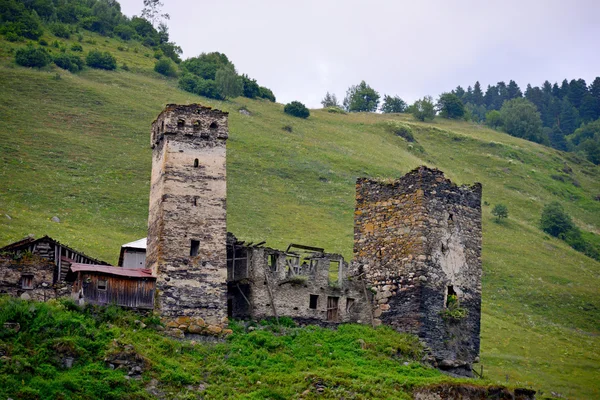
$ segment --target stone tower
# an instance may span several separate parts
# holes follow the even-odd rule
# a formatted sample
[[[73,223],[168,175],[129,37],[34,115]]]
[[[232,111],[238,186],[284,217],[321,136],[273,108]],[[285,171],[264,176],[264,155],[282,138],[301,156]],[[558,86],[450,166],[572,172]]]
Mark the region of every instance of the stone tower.
[[[146,266],[157,276],[156,310],[167,320],[173,320],[178,317],[201,317],[209,324],[220,324],[227,315],[226,284],[226,141],[228,137],[228,113],[195,104],[187,105],[168,104],[152,124],[151,145],[153,149]]]
[[[420,166],[397,181],[385,183],[361,178],[357,180],[354,240],[354,260],[358,268],[362,270],[374,296],[373,313],[376,322],[391,326],[397,330],[416,334],[427,344],[438,367],[460,375],[471,376],[471,365],[478,359],[480,340],[481,277],[481,184],[459,187],[446,179],[441,171]]]

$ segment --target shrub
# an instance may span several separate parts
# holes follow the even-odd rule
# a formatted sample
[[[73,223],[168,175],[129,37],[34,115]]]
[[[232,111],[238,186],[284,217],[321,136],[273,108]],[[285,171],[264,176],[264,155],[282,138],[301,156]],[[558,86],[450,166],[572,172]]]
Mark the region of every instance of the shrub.
[[[122,24],[117,26],[116,26],[113,31],[117,36],[124,40],[130,40],[136,33],[136,31],[131,27],[127,25]]]
[[[68,70],[73,73],[79,71],[83,68],[84,64],[82,59],[78,56],[71,54],[59,54],[54,57],[54,63],[60,68]]]
[[[300,102],[296,101],[292,101],[292,102],[285,105],[284,110],[285,113],[293,116],[301,118],[305,118],[309,117],[310,113],[308,109],[305,105]]]
[[[125,71],[130,71],[130,69],[126,63],[124,63],[121,65],[121,69]]]
[[[269,89],[265,87],[260,86],[259,89],[259,97],[262,98],[266,99],[272,102],[276,102],[276,98],[273,92]]]
[[[45,39],[41,38],[40,40],[39,38],[38,44],[42,46],[48,46],[48,42]]]
[[[117,66],[115,57],[108,52],[101,52],[97,50],[93,50],[88,53],[86,59],[86,63],[89,67],[108,70],[114,70]]]
[[[32,44],[24,48],[21,48],[16,51],[15,58],[16,63],[22,66],[29,67],[35,67],[39,68],[43,67],[47,65],[51,62],[51,58],[49,54],[46,49],[39,47],[35,48]]]
[[[347,114],[347,112],[341,108],[336,106],[332,106],[324,108],[324,110],[330,113],[343,114]]]
[[[541,218],[541,227],[543,231],[555,237],[560,237],[575,228],[575,226],[569,215],[564,210],[561,204],[557,202],[551,202],[544,207]]]
[[[50,29],[53,34],[58,37],[66,39],[69,39],[70,37],[71,32],[69,26],[64,24],[56,23],[51,25],[50,24]]]
[[[415,141],[414,137],[412,133],[412,129],[408,125],[394,121],[387,121],[384,125],[384,127],[387,131],[403,138],[410,143]]]
[[[492,214],[496,217],[497,221],[499,221],[504,218],[508,218],[508,209],[505,205],[500,203],[495,205],[492,211]]]
[[[290,133],[293,132],[293,127],[289,125],[285,125],[282,127],[282,131],[283,130]]]
[[[173,62],[170,60],[166,58],[161,58],[155,63],[154,70],[155,71],[160,74],[169,77],[176,77],[177,75],[177,71],[175,66]]]
[[[73,43],[71,47],[71,51],[82,52],[83,50],[82,46],[78,43]]]

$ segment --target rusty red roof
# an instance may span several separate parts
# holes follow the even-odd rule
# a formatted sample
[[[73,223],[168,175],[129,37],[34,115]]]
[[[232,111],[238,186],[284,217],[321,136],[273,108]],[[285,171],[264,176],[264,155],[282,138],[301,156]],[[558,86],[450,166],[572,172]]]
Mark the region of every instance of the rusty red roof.
[[[79,263],[73,263],[70,268],[70,272],[96,272],[120,276],[130,277],[137,278],[150,278],[157,279],[152,274],[151,270],[147,269],[137,269],[116,267],[112,266],[100,265],[83,264]]]

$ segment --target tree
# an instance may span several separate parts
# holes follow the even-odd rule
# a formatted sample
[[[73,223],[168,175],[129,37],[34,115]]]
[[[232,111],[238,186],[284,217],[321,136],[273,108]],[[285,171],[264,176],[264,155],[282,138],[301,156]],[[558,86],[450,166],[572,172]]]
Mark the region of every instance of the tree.
[[[472,99],[472,103],[476,105],[477,106],[484,104],[484,99],[482,90],[479,81],[476,81],[476,82],[473,89]]]
[[[543,128],[550,131],[546,131],[550,141],[550,145],[554,148],[563,151],[567,151],[568,147],[567,142],[565,138],[565,135],[561,129],[556,124],[551,128]]]
[[[540,221],[542,230],[555,237],[563,237],[568,232],[576,228],[571,218],[564,210],[561,204],[555,201],[544,206],[541,217],[541,221]]]
[[[243,83],[242,79],[238,75],[233,65],[227,65],[217,70],[215,78],[215,82],[220,93],[223,99],[239,97],[243,92]]]
[[[91,50],[86,57],[86,63],[89,67],[108,70],[115,70],[117,65],[115,57],[108,52],[101,52],[97,50]]]
[[[492,128],[496,129],[502,126],[502,118],[500,112],[497,110],[492,110],[488,112],[487,111],[485,118],[485,123]]]
[[[381,110],[384,113],[402,113],[406,111],[407,106],[406,102],[397,96],[393,96],[384,95],[384,101]]]
[[[569,89],[568,96],[569,100],[573,106],[578,110],[584,98],[587,93],[587,86],[585,80],[581,79],[575,80],[573,79],[569,84]]]
[[[260,87],[255,79],[252,79],[248,77],[249,76],[244,74],[243,76],[242,74],[243,90],[243,96],[252,99],[258,97],[260,94]]]
[[[380,95],[363,80],[359,85],[355,85],[348,88],[343,104],[346,111],[353,112],[374,112],[378,109]]]
[[[503,204],[500,203],[495,205],[492,211],[492,213],[496,218],[496,219],[499,223],[503,218],[507,218],[508,216],[508,208]]]
[[[542,123],[540,115],[533,103],[523,98],[516,98],[505,102],[500,110],[500,113],[504,129],[507,133],[513,136],[522,138],[539,143],[543,143],[544,139],[542,135]]]
[[[442,93],[439,98],[437,104],[437,108],[443,118],[455,119],[464,117],[465,111],[464,106],[462,102],[458,97],[458,96],[452,93]]]
[[[323,108],[332,107],[340,107],[337,98],[335,94],[330,94],[328,91],[325,96],[322,100],[321,103],[323,107]]]
[[[160,74],[169,77],[176,77],[177,75],[177,71],[175,66],[172,61],[166,58],[161,58],[155,63],[154,70]]]
[[[296,117],[303,118],[308,118],[310,114],[310,113],[308,109],[303,103],[296,101],[292,101],[292,102],[285,105],[284,107],[284,111],[285,113]]]
[[[151,22],[154,27],[157,23],[161,23],[162,20],[169,20],[170,18],[169,13],[162,13],[161,9],[165,5],[159,0],[143,0],[144,7],[141,13],[141,17]]]
[[[510,100],[511,99],[518,98],[522,97],[522,93],[519,87],[515,81],[514,80],[510,80],[507,89],[508,99]]]
[[[567,97],[563,98],[561,108],[559,120],[559,126],[562,132],[566,135],[573,133],[577,128],[579,124],[578,122],[579,116],[577,110],[571,103]]]
[[[424,121],[433,120],[435,116],[435,110],[432,97],[430,96],[425,96],[424,98],[416,101],[411,107],[413,116],[420,121]]]

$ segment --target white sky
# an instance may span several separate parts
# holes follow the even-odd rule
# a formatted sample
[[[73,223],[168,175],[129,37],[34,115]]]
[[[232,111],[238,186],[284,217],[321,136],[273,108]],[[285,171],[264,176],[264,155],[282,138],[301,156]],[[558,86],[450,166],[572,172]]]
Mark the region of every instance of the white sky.
[[[524,92],[527,83],[540,86],[546,78],[551,82],[582,78],[589,84],[600,74],[600,0],[504,0],[491,2],[479,0],[429,1],[374,0],[368,1],[346,0],[210,0],[164,0],[164,12],[170,13],[169,30],[171,39],[183,48],[185,59],[206,52],[218,51],[226,54],[240,73],[245,73],[273,91],[280,103],[298,100],[313,108],[320,107],[320,101],[327,91],[335,93],[341,102],[348,87],[364,80],[381,94],[398,95],[410,103],[425,95],[436,96],[461,84],[465,89],[479,79],[484,91],[488,84],[514,79]],[[139,15],[143,5],[143,0],[119,0],[123,11],[127,16]]]

